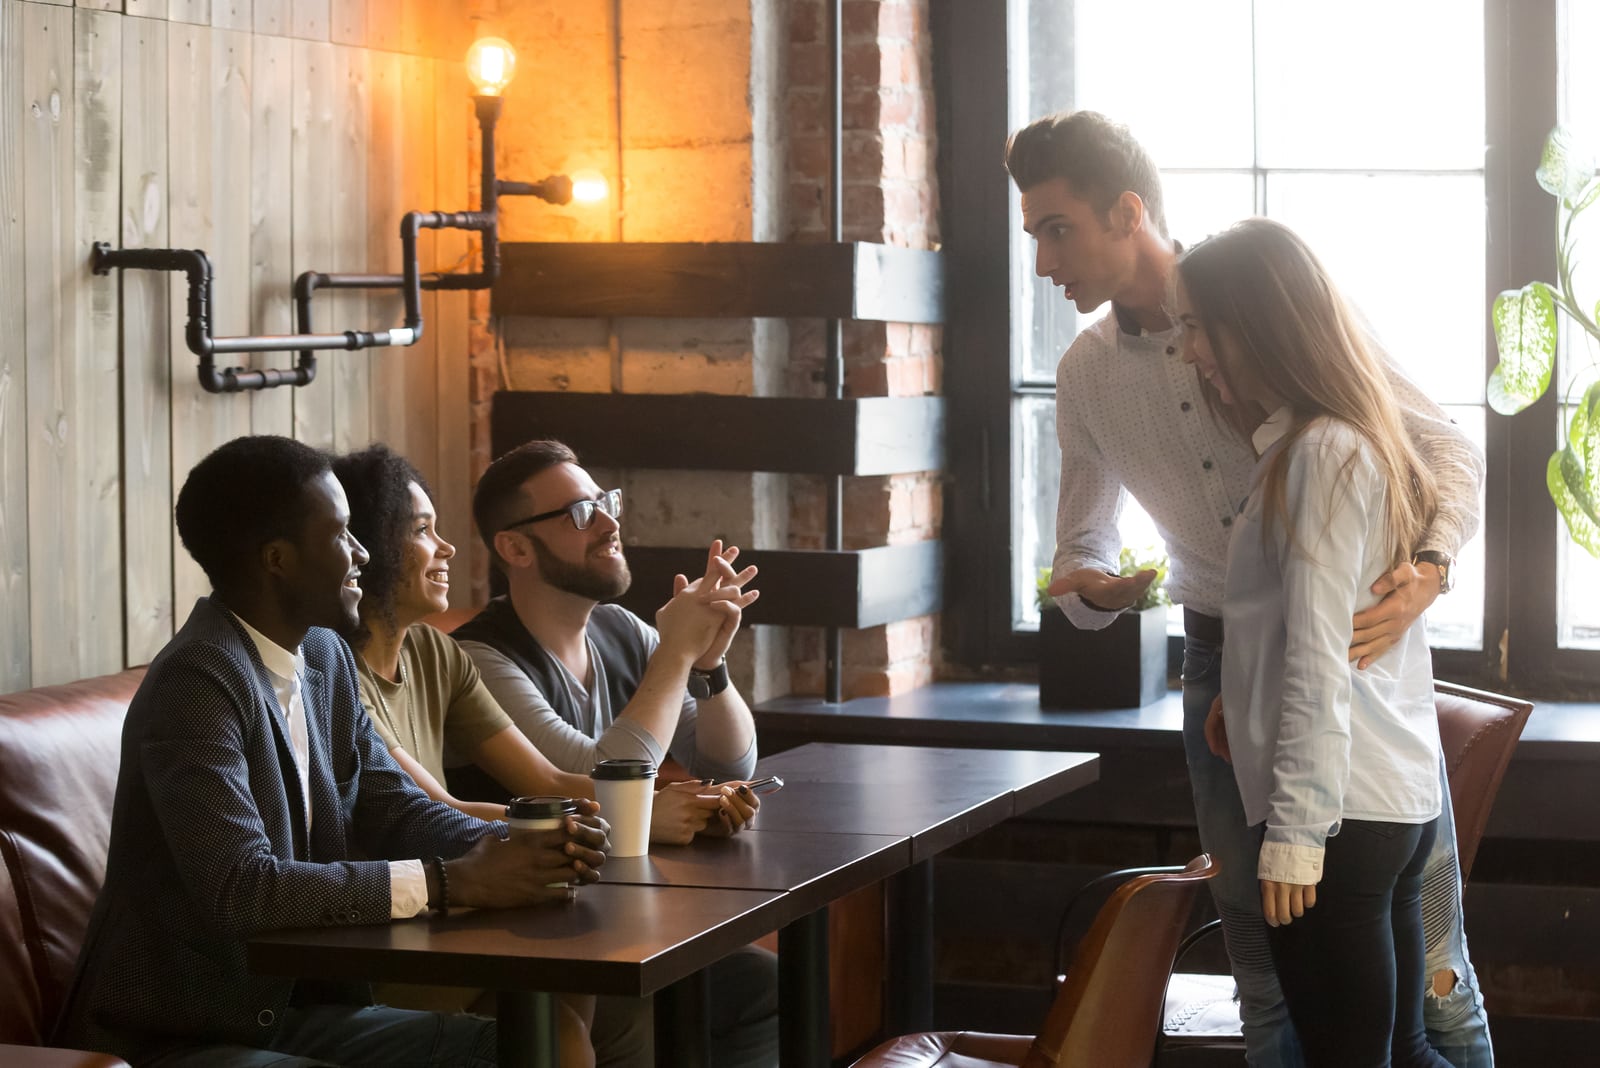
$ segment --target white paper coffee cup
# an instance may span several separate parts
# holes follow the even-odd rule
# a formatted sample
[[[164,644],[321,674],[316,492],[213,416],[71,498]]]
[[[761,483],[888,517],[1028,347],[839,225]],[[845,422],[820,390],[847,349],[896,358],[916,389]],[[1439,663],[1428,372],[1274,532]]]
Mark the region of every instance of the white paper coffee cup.
[[[592,774],[601,814],[610,824],[610,855],[618,857],[647,856],[657,767],[651,761],[640,759],[614,759],[597,762]]]
[[[563,827],[567,818],[576,814],[578,807],[577,800],[555,796],[534,796],[513,798],[507,806],[507,821],[513,833],[555,830]],[[570,885],[564,882],[546,884],[553,887]]]

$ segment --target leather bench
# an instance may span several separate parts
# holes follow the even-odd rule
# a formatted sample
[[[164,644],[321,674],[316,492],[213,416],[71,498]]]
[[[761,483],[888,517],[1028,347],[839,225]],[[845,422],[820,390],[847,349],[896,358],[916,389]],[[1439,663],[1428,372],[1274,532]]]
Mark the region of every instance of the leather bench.
[[[105,1054],[43,1047],[62,1005],[87,925],[104,876],[120,754],[121,731],[127,707],[145,672],[141,667],[108,676],[0,696],[0,1063],[10,1068],[113,1068],[126,1062]]]

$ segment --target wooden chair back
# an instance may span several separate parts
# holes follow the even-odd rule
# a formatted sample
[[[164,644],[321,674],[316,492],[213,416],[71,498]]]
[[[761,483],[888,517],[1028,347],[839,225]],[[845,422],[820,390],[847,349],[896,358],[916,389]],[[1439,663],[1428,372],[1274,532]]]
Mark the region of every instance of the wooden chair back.
[[[1192,910],[1194,896],[1201,884],[1215,875],[1219,867],[1204,853],[1179,871],[1135,876],[1111,895],[1077,950],[1043,1027],[1022,1064],[1025,1068],[1149,1068],[1161,1026],[1162,1003],[1174,956]]]

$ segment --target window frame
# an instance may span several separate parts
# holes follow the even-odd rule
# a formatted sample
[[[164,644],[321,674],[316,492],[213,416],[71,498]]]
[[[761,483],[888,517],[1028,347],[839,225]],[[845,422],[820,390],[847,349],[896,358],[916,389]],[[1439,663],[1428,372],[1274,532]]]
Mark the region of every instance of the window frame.
[[[946,645],[953,660],[970,668],[1011,668],[1038,661],[1038,635],[1012,626],[1012,352],[1030,325],[1012,323],[1011,268],[1022,234],[1002,160],[1011,117],[1007,65],[1009,42],[1025,28],[1026,0],[932,0],[930,14],[939,129],[939,173],[948,277],[944,352],[949,456],[946,512]],[[1545,490],[1544,469],[1555,442],[1558,399],[1553,391],[1514,418],[1489,412],[1486,419],[1486,503],[1479,530],[1485,549],[1483,649],[1435,649],[1436,676],[1470,685],[1548,698],[1600,698],[1600,651],[1558,647],[1557,514]],[[1554,205],[1533,178],[1533,166],[1558,112],[1561,0],[1485,0],[1486,254],[1484,317],[1486,364],[1496,357],[1487,311],[1496,293],[1555,273]]]

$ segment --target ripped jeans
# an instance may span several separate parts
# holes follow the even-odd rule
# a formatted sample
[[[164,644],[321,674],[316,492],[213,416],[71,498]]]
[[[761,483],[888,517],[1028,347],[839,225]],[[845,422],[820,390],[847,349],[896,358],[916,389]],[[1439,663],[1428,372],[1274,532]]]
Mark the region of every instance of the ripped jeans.
[[[1231,766],[1211,753],[1202,734],[1205,718],[1221,687],[1222,645],[1186,636],[1183,667],[1184,743],[1202,847],[1219,862],[1219,874],[1208,883],[1222,924],[1233,975],[1237,984],[1248,1063],[1254,1068],[1302,1068],[1305,1062],[1278,983],[1261,914],[1257,862],[1257,837],[1247,825]],[[1468,953],[1462,917],[1461,888],[1454,822],[1446,788],[1435,844],[1423,872],[1422,903],[1428,989],[1424,999],[1424,1022],[1429,1043],[1456,1068],[1491,1068],[1493,1062],[1486,1013]],[[1447,969],[1458,977],[1453,989],[1441,997],[1433,995],[1432,976]]]

